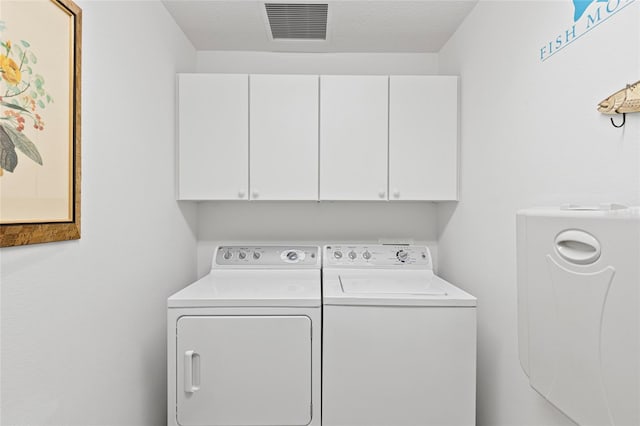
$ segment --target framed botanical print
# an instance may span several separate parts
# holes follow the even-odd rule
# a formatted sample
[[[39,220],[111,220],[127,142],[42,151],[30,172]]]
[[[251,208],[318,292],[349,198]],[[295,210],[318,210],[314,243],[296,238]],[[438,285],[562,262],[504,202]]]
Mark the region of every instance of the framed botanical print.
[[[0,246],[12,246],[80,238],[80,170],[81,37],[82,10],[70,0],[0,0]]]

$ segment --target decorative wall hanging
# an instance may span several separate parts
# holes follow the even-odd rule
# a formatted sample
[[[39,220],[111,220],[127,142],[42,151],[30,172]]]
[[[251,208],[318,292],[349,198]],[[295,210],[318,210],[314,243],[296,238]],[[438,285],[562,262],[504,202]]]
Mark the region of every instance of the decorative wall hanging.
[[[604,114],[622,114],[623,118],[622,123],[618,125],[614,123],[613,118],[610,119],[613,126],[618,128],[624,126],[626,119],[626,113],[640,112],[640,80],[632,84],[629,84],[624,88],[618,91],[599,103],[598,107],[598,111]]]
[[[80,238],[80,162],[81,42],[82,11],[72,0],[39,0],[35,1],[2,1],[0,12],[0,247],[76,239]]]

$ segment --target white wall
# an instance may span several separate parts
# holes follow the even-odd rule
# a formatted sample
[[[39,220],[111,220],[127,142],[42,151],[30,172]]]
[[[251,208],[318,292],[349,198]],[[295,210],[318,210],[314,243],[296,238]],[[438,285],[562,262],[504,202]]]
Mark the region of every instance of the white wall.
[[[435,265],[437,264],[436,235],[436,211],[434,203],[420,202],[209,202],[200,204],[198,212],[198,275],[202,276],[210,270],[213,251],[217,243],[226,241],[253,242],[306,242],[317,244],[346,241],[357,242],[376,242],[381,239],[389,241],[409,242],[413,241],[427,244],[431,247]]]
[[[270,242],[285,241],[318,243],[336,241],[376,241],[381,238],[431,242],[436,240],[436,216],[434,203],[421,202],[407,203],[367,202],[210,202],[200,204],[198,208],[198,275],[202,276],[210,269],[213,250],[220,241]],[[418,53],[287,53],[263,52],[198,51],[197,56],[197,68],[198,72],[312,74],[372,74],[376,75],[399,74],[437,74],[437,55]],[[438,255],[433,246],[434,258]]]
[[[436,74],[438,54],[416,53],[293,53],[271,52],[233,51],[198,51],[197,56],[197,71],[202,72],[239,73],[258,73],[309,74],[359,74],[363,75],[408,74]]]
[[[440,274],[477,296],[479,301],[478,426],[557,426],[574,424],[531,390],[518,362],[516,324],[515,213],[519,208],[567,203],[592,204],[615,201],[631,204],[640,204],[640,114],[629,114],[624,129],[614,129],[607,118],[596,111],[597,103],[626,84],[637,81],[640,74],[640,2],[629,6],[544,62],[539,61],[539,48],[573,23],[573,8],[571,1],[481,1],[442,51],[439,59],[441,72],[461,75],[461,202],[438,206]]]
[[[195,205],[176,203],[174,192],[174,73],[195,69],[195,51],[160,2],[81,1],[84,14],[83,45],[82,160],[82,240],[1,249],[1,327],[2,425],[58,425],[73,426],[108,425],[157,426],[166,423],[166,297],[194,279],[196,274]]]

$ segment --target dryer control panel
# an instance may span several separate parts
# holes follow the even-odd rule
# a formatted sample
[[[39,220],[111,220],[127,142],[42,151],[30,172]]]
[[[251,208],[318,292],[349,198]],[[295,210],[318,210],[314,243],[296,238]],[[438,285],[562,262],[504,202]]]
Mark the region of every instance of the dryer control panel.
[[[251,245],[224,245],[216,248],[211,269],[230,267],[231,268],[270,268],[275,269],[320,268],[320,248],[316,246],[287,246]]]
[[[427,246],[399,245],[368,245],[362,244],[354,245],[336,244],[324,246],[324,251],[323,266],[328,267],[387,268],[416,269],[421,269],[432,270],[432,263],[430,251]]]

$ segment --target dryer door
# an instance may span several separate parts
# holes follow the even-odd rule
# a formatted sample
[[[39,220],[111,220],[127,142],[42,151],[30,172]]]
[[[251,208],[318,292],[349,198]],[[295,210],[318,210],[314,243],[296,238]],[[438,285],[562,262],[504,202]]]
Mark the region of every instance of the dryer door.
[[[177,325],[177,351],[176,398],[178,423],[183,426],[253,425],[307,425],[311,419],[311,319],[305,316],[184,316],[179,319]]]

